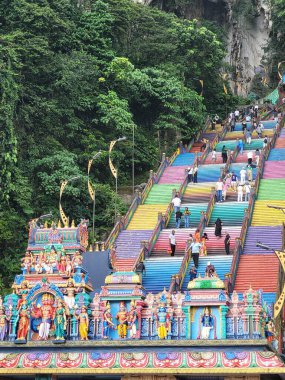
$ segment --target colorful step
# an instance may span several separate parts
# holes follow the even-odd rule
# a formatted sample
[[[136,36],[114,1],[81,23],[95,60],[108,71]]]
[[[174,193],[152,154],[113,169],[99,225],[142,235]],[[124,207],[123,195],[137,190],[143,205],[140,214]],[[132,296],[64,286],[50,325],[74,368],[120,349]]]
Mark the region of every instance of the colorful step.
[[[160,212],[164,212],[167,210],[168,204],[150,205],[145,204],[147,205],[140,205],[135,212],[127,228],[127,230],[149,230],[154,229],[158,221],[158,213]]]
[[[190,219],[190,227],[196,227],[199,225],[201,217],[201,211],[202,211],[206,212],[208,205],[208,203],[195,203],[197,204],[190,203],[186,203],[181,206],[180,210],[184,215],[184,211],[187,206],[190,212],[191,212]],[[175,228],[176,224],[175,215],[174,211],[172,214],[169,222],[167,228]],[[183,214],[181,221],[180,227],[183,228],[185,224],[184,219],[185,219]]]
[[[173,198],[173,191],[175,190],[179,190],[180,185],[181,184],[178,183],[174,184],[154,184],[149,193],[144,203],[144,205],[151,205],[166,204],[170,203]]]
[[[183,256],[162,258],[163,257],[154,257],[154,256],[144,261],[145,269],[145,273],[142,277],[142,283],[147,292],[157,293],[161,291],[164,287],[168,290],[170,285],[171,280],[171,276],[178,273],[180,269]]]
[[[274,226],[281,225],[285,220],[285,216],[282,210],[283,209],[285,210],[285,200],[282,201],[278,200],[257,200],[255,203],[252,219],[251,226]],[[269,208],[267,205],[271,205],[283,208],[282,209]]]
[[[226,149],[233,151],[235,148],[237,144],[237,140],[231,140],[227,141],[225,141],[219,142],[216,146],[216,150],[220,152],[225,144]],[[262,149],[263,147],[263,139],[255,139],[253,140],[252,140],[251,144],[244,144],[244,150],[251,150]]]
[[[280,226],[275,227],[265,226],[259,226],[255,227],[251,226],[248,229],[245,242],[244,250],[243,254],[250,255],[268,255],[268,254],[272,255],[272,251],[265,250],[261,248],[256,246],[256,245],[260,240],[263,244],[267,244],[274,249],[278,250],[282,249],[282,227]]]
[[[209,255],[225,255],[225,249],[224,240],[227,233],[229,234],[231,238],[230,249],[230,253],[233,254],[235,246],[235,239],[239,237],[240,235],[241,230],[241,226],[228,226],[228,227],[222,229],[222,238],[216,237],[214,231],[215,233],[215,228],[213,227],[206,227],[204,230],[205,233],[207,233],[209,240],[206,241],[207,253]]]
[[[215,186],[216,182],[204,182],[202,183],[196,183],[198,184],[189,183],[184,193],[182,200],[183,203],[208,203],[210,199],[211,195],[211,188]]]
[[[204,277],[206,268],[208,264],[209,261],[214,265],[216,272],[218,276],[221,280],[225,280],[225,275],[229,273],[231,268],[232,260],[233,256],[222,255],[224,256],[208,257],[200,257],[199,260],[198,272],[198,276]],[[189,274],[190,268],[194,265],[193,260],[191,260],[182,286],[182,290],[186,292],[190,278]]]
[[[272,149],[270,152],[268,159],[268,161],[284,161],[285,159],[285,148],[282,148],[278,149]]]
[[[256,290],[261,289],[265,292],[275,292],[277,288],[278,273],[279,267],[279,261],[277,257],[273,254],[271,255],[241,255],[239,262],[236,279],[235,288],[236,292],[243,292],[249,289],[249,287]]]
[[[196,156],[195,153],[186,153],[178,155],[172,164],[172,166],[193,166],[195,159]]]
[[[170,166],[165,169],[158,183],[159,185],[164,184],[181,184],[184,180],[187,174],[185,171],[185,166]]]
[[[265,164],[263,175],[264,180],[265,179],[276,178],[285,178],[285,165],[283,161],[267,161]]]
[[[285,200],[285,179],[263,179],[260,181],[260,185],[258,195],[258,200]]]
[[[220,178],[221,174],[221,169],[223,169],[225,165],[226,164],[211,164],[209,165],[203,165],[199,166],[198,171],[197,180],[198,178],[198,183],[203,182],[215,182]]]
[[[170,247],[169,240],[169,236],[171,232],[171,230],[167,229],[163,229],[160,234],[153,248],[151,253],[151,257],[153,256],[155,257],[164,256],[166,259],[168,255],[169,257],[168,250]],[[186,243],[189,237],[189,233],[190,234],[194,235],[196,228],[182,228],[178,229],[173,229],[175,230],[176,244],[176,248],[175,255],[177,256],[181,255],[183,256],[185,252]]]
[[[220,218],[223,224],[223,231],[228,226],[241,226],[243,222],[244,213],[248,206],[248,202],[227,202],[223,203],[216,203],[215,205],[210,219],[209,226],[214,226],[215,221]]]

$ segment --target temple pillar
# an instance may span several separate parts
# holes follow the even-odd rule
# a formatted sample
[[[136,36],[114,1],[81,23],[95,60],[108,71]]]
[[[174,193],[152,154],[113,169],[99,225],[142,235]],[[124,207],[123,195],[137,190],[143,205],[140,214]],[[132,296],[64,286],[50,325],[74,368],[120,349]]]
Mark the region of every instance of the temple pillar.
[[[185,339],[191,339],[191,328],[190,311],[190,307],[188,306],[184,307],[182,307],[182,309],[185,315]]]
[[[176,380],[176,377],[171,375],[126,375],[122,377],[121,380]],[[255,380],[254,378],[253,380]]]
[[[221,311],[221,339],[225,339],[227,338],[226,333],[226,317],[229,307],[227,306],[222,306],[220,307]]]

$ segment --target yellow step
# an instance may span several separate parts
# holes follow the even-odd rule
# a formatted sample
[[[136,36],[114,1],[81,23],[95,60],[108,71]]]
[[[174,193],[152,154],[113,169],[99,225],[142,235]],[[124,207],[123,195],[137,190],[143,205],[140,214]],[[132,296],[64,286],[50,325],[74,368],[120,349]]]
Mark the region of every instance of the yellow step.
[[[127,228],[127,230],[149,230],[153,229],[156,225],[158,220],[158,212],[160,212],[165,213],[168,207],[168,204],[159,204],[157,205],[140,205],[135,212],[131,221]]]
[[[285,212],[285,201],[273,200],[259,200],[255,202],[251,225],[254,226],[272,226],[281,225],[285,220],[285,214],[279,209],[275,209],[267,207],[267,205],[270,205],[284,208]]]

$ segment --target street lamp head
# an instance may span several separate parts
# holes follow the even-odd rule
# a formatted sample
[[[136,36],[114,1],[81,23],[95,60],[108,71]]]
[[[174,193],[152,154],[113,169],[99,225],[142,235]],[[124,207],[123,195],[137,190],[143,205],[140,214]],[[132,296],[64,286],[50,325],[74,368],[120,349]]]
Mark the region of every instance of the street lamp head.
[[[275,250],[271,247],[262,243],[259,241],[258,241],[256,245],[256,247],[258,247],[262,249],[270,251],[274,251]]]
[[[92,158],[92,160],[96,159],[98,156],[102,154],[102,152],[100,149]]]
[[[76,180],[82,177],[80,176],[75,176],[73,177],[69,179],[68,178],[68,182]]]
[[[119,138],[118,137],[117,142],[126,140],[127,139],[126,136],[124,136]]]

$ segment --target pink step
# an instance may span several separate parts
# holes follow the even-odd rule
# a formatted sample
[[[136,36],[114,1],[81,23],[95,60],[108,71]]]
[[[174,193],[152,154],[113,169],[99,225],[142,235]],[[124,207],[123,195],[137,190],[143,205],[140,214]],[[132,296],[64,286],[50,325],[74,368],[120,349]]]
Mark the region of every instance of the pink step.
[[[167,167],[161,177],[158,183],[161,184],[174,184],[181,183],[184,181],[185,175],[185,169],[187,169],[187,167],[183,166],[169,166],[171,167]]]
[[[278,178],[285,178],[285,168],[284,161],[267,161],[265,164],[265,166],[263,175],[263,179]]]

